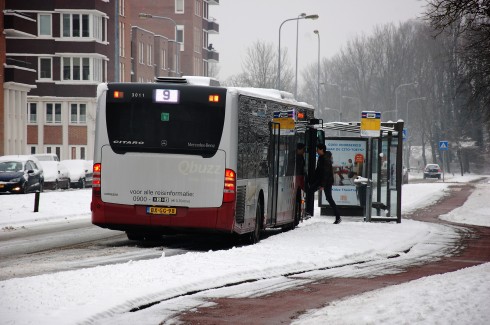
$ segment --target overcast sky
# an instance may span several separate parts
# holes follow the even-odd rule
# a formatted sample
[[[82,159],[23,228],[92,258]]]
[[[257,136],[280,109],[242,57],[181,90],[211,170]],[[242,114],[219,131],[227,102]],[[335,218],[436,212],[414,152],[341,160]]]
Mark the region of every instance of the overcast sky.
[[[371,35],[374,26],[387,24],[392,22],[396,24],[421,16],[424,10],[425,0],[220,0],[220,4],[216,6],[210,6],[209,16],[216,18],[220,28],[220,33],[210,37],[210,41],[220,56],[220,68],[219,79],[224,80],[231,75],[241,73],[241,64],[247,49],[256,41],[272,42],[277,49],[279,38],[279,27],[284,20],[297,17],[302,13],[320,15],[319,20],[300,20],[299,25],[299,33],[298,78],[301,83],[301,69],[308,65],[317,63],[318,51],[318,37],[312,32],[316,29],[320,31],[321,57],[329,58],[336,54],[350,39],[360,34]],[[296,21],[289,21],[284,24],[281,30],[281,48],[287,48],[291,65],[294,69],[295,64],[296,40]]]

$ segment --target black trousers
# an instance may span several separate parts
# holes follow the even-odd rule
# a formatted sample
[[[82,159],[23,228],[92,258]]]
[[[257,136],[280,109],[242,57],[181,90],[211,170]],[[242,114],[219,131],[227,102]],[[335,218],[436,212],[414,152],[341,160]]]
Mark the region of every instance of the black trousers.
[[[320,187],[316,184],[312,184],[312,185],[308,187],[308,197],[311,199],[306,201],[306,212],[311,215],[313,215],[314,209],[314,195],[317,190],[318,192],[318,187]],[[340,214],[337,206],[332,196],[332,185],[326,185],[328,186],[324,187],[324,191],[327,201],[331,207],[333,211],[336,218],[336,219],[340,219]]]
[[[337,219],[341,218],[340,217],[340,214],[337,206],[332,196],[332,185],[326,185],[328,186],[324,187],[324,191],[327,201],[331,207],[333,211],[336,218]]]

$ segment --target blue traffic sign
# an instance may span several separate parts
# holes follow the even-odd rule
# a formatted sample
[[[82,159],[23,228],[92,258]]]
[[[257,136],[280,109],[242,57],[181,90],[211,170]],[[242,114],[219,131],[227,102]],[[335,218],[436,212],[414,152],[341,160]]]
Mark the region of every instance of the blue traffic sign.
[[[444,150],[448,150],[449,148],[449,146],[448,141],[439,141],[439,150],[444,151]]]

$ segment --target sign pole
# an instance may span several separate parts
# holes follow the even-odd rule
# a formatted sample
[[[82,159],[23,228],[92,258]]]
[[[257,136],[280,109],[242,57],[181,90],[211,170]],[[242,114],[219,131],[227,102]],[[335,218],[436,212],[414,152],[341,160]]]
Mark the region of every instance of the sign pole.
[[[443,183],[445,182],[445,159],[446,151],[443,151],[442,154],[442,165],[443,165],[442,169]]]

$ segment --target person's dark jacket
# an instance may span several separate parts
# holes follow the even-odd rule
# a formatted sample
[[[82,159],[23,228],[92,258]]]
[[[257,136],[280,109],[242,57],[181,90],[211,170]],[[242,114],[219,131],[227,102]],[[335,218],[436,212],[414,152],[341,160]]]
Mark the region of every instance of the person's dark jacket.
[[[319,186],[324,188],[328,186],[332,186],[334,184],[333,169],[331,160],[325,159],[325,155],[318,156],[317,165],[314,174],[314,180],[311,186],[312,188],[317,189]]]

